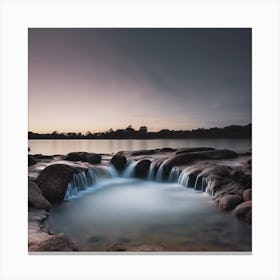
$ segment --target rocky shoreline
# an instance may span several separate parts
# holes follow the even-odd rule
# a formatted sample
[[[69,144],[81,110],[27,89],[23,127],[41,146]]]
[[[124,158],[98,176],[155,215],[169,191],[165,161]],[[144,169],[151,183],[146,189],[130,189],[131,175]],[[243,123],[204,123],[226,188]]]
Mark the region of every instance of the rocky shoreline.
[[[68,185],[72,180],[74,173],[87,172],[89,168],[96,166],[106,166],[113,165],[118,172],[122,172],[131,162],[135,162],[134,171],[134,177],[145,179],[149,176],[159,176],[163,180],[178,180],[180,175],[182,185],[189,187],[194,187],[210,194],[220,209],[227,211],[231,211],[244,222],[251,223],[252,215],[251,156],[251,152],[240,154],[230,150],[217,150],[207,147],[179,149],[166,148],[150,150],[122,151],[113,155],[82,152],[73,152],[66,155],[55,155],[51,156],[41,155],[28,155],[28,248],[29,252],[38,251],[79,251],[78,245],[67,237],[64,233],[54,234],[46,230],[43,225],[53,204],[63,201]],[[158,246],[144,244],[138,248],[133,248],[133,251],[159,251]]]

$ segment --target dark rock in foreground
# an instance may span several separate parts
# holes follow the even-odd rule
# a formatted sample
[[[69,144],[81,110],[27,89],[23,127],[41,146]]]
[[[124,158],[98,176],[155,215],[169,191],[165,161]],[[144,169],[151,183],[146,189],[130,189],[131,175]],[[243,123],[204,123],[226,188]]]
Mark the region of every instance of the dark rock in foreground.
[[[126,166],[127,162],[127,161],[126,157],[122,155],[117,154],[113,156],[111,160],[111,164],[119,171],[123,171]]]
[[[68,165],[62,164],[55,164],[49,166],[42,171],[37,180],[37,184],[48,201],[53,202],[58,202],[63,200],[64,198],[68,183],[72,180],[73,174],[77,173],[78,170]]]
[[[28,156],[28,166],[31,166],[36,164],[37,162],[37,161],[34,157],[30,156]]]
[[[49,233],[43,226],[43,221],[46,220],[49,214],[46,210],[38,210],[30,208],[28,214],[28,251],[42,251],[46,252],[51,251],[77,251],[78,249],[77,245],[72,241],[64,234],[57,234],[57,235]]]
[[[65,234],[61,233],[60,234],[54,235],[49,235],[46,237],[41,241],[30,246],[29,247],[29,251],[42,251],[46,252],[55,251],[78,251],[78,248],[76,244],[68,238]]]
[[[242,220],[246,221],[247,222],[251,223],[252,217],[252,201],[245,201],[237,206],[234,212],[236,216]]]
[[[41,190],[34,181],[28,180],[28,202],[29,206],[33,207],[37,209],[50,209],[51,206],[49,202],[43,195]]]

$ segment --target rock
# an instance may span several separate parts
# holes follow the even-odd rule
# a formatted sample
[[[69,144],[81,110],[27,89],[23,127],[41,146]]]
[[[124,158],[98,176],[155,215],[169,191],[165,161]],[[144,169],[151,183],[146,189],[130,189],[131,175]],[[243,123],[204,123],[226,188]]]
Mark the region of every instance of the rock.
[[[240,170],[235,170],[232,175],[234,180],[240,184],[245,189],[251,188],[252,184],[252,178],[250,173],[246,173]]]
[[[132,156],[149,155],[151,155],[156,153],[156,151],[154,150],[139,150],[134,152],[132,152],[131,155]]]
[[[42,241],[34,243],[29,245],[29,251],[46,251],[44,252],[53,251],[78,251],[78,248],[76,244],[68,238],[65,234],[61,233],[60,234],[54,235],[49,235],[44,237]]]
[[[36,160],[41,161],[39,160],[50,159],[52,160],[53,158],[53,156],[47,155],[38,154],[34,154],[33,156]]]
[[[118,154],[117,154],[113,156],[111,160],[111,164],[119,171],[125,170],[124,169],[127,163],[127,161],[126,157]]]
[[[100,164],[101,162],[101,155],[93,153],[90,153],[86,155],[85,158],[86,161],[92,164]]]
[[[222,149],[224,150],[212,150],[197,152],[193,152],[192,154],[196,155],[198,159],[228,159],[235,158],[239,155],[235,152],[230,150]]]
[[[139,161],[135,167],[135,177],[142,178],[146,178],[148,173],[151,162],[150,160],[142,160],[140,161]]]
[[[236,216],[242,220],[247,221],[245,222],[251,223],[252,217],[252,201],[250,200],[251,201],[246,201],[242,203],[237,206],[234,212]]]
[[[37,160],[33,157],[29,155],[28,156],[28,166],[35,165],[37,162]]]
[[[85,161],[85,158],[88,153],[84,152],[70,152],[72,153],[68,153],[65,157],[64,160],[73,161]]]
[[[176,154],[180,154],[193,152],[206,151],[215,150],[214,148],[204,147],[199,147],[195,148],[191,148],[181,149],[177,152],[176,153]]]
[[[248,201],[252,200],[252,189],[248,189],[244,191],[243,194],[243,199],[244,201]]]
[[[217,191],[225,184],[224,179],[215,177],[210,180],[210,182],[208,191],[213,197]]]
[[[78,172],[78,170],[72,167],[65,164],[53,164],[45,168],[40,174],[37,180],[37,184],[48,201],[53,202],[58,202],[63,200],[64,198],[68,183],[72,180],[72,175]]]
[[[28,205],[37,209],[50,209],[50,205],[51,206],[49,202],[43,195],[41,190],[34,181],[28,180]]]
[[[174,152],[178,149],[175,149],[167,147],[165,148],[157,149],[158,151],[162,153],[170,152]]]
[[[242,198],[238,195],[228,195],[221,197],[219,201],[219,207],[226,210],[231,210],[233,209],[242,202]]]

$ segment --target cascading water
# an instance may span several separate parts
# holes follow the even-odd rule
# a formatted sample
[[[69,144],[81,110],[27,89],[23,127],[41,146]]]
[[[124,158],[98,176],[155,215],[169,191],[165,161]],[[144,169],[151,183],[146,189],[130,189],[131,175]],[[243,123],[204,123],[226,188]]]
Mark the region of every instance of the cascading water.
[[[133,177],[135,173],[135,168],[137,164],[137,162],[135,161],[131,161],[133,162],[129,162],[125,170],[123,171],[122,176],[122,177],[127,178]]]
[[[181,172],[177,167],[173,167],[170,172],[170,174],[168,180],[170,182],[178,182],[179,177]]]
[[[192,169],[194,168],[188,167],[184,169],[181,173],[178,179],[178,183],[183,186],[188,187],[189,185],[189,177],[190,173],[194,170]]]
[[[73,175],[73,179],[68,185],[67,190],[65,196],[65,200],[67,200],[77,196],[79,193],[87,190],[94,186],[96,187],[101,182],[106,179],[121,177],[124,178],[130,178],[134,177],[135,172],[135,168],[138,162],[136,161],[131,161],[124,170],[122,174],[119,174],[115,168],[111,165],[107,166],[98,166],[92,167],[85,171]],[[191,172],[196,168],[192,167],[188,167],[181,171],[178,167],[173,167],[170,172],[168,179],[169,182],[174,182],[186,187],[192,187],[196,190],[207,191],[208,193],[209,182],[207,178],[200,175],[201,174],[197,175],[194,186],[189,186],[190,182],[190,176]],[[155,180],[159,182],[163,182],[163,173],[164,169],[165,161],[162,162],[156,173],[155,170],[157,164],[156,160],[150,164],[150,165],[147,177],[148,180]]]
[[[151,162],[149,169],[148,176],[147,175],[148,179],[149,180],[153,180],[154,178],[155,169],[156,165],[156,161],[152,161],[154,162]]]
[[[113,178],[118,176],[118,173],[115,168],[111,165],[109,166],[100,166],[92,167],[87,170],[73,175],[72,181],[68,184],[67,190],[64,199],[67,200],[77,196],[80,192],[84,191],[93,186],[97,186],[99,182],[107,178]]]

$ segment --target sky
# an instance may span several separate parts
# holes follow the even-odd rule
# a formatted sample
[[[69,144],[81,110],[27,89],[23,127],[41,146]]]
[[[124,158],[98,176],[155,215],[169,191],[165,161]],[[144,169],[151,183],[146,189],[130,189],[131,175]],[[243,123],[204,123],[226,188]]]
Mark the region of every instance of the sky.
[[[129,124],[136,129],[145,124],[151,132],[162,129],[186,130],[198,128],[221,127],[234,124],[241,125],[251,123],[251,29],[243,28],[223,28],[139,29],[127,28],[123,29],[113,28],[106,29],[88,28],[31,28],[28,32],[28,92],[29,114],[29,131],[44,133],[56,131],[61,132],[99,132],[113,129],[126,128]]]

